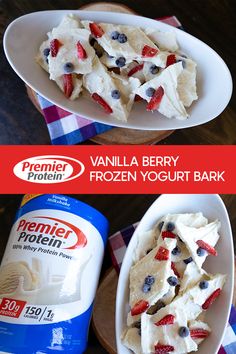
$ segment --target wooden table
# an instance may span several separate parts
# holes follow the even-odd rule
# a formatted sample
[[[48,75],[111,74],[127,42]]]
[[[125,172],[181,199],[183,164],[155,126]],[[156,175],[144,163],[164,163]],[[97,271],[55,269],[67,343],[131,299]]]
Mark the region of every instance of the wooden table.
[[[184,26],[186,30],[207,43],[223,57],[233,73],[236,72],[236,64],[234,51],[235,45],[235,31],[236,13],[234,0],[195,0],[183,1],[149,0],[145,2],[141,0],[120,0],[119,2],[127,5],[138,13],[148,17],[160,17],[175,14]],[[12,70],[1,51],[0,56],[0,88],[1,92],[0,107],[0,144],[46,144],[50,143],[46,125],[42,117],[29,100],[23,83]],[[168,144],[236,144],[236,100],[234,95],[228,107],[217,119],[201,126],[177,131],[160,143]],[[67,8],[74,9],[91,2],[91,0],[23,0],[1,0],[0,5],[0,30],[2,35],[7,24],[20,15],[35,11],[51,9],[63,9]]]
[[[150,205],[157,197],[157,195],[81,195],[75,197],[91,205],[101,211],[110,221],[110,234],[111,234],[139,220]],[[1,232],[0,243],[0,259],[2,257],[15,213],[20,201],[21,197],[20,195],[2,195],[0,198],[0,228]],[[228,195],[221,196],[222,197],[226,205],[231,221],[233,232],[236,236],[236,196]],[[98,341],[91,327],[90,333],[88,349],[85,354],[105,354],[107,352]],[[106,251],[102,272],[102,278],[111,265],[111,263],[108,251]]]

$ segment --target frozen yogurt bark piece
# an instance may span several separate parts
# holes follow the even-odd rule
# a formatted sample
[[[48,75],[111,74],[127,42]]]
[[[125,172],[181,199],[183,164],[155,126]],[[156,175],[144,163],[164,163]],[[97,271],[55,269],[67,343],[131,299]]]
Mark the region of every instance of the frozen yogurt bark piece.
[[[79,18],[72,14],[68,14],[63,17],[60,23],[57,27],[58,29],[63,30],[74,29],[78,28],[82,28],[82,26]]]
[[[143,30],[145,33],[151,40],[153,42],[162,50],[171,51],[171,52],[175,52],[179,49],[178,44],[176,39],[176,35],[174,31],[163,32],[152,28],[144,28]]]
[[[141,347],[141,342],[140,329],[133,327],[132,328],[128,328],[126,332],[124,334],[122,338],[122,341],[125,346],[131,350],[132,350],[133,353],[138,354],[142,354]]]
[[[188,327],[188,322],[195,320],[200,315],[202,311],[207,310],[214,300],[218,297],[226,279],[225,275],[218,274],[209,277],[207,287],[203,288],[200,288],[200,283],[191,288],[181,295],[178,295],[170,304],[163,308],[153,315],[149,315],[144,312],[141,316],[141,333],[143,334],[141,340],[142,349],[144,353],[152,353],[157,343],[164,345],[170,345],[174,348],[173,353],[179,354],[197,350],[197,346],[193,339],[192,339],[189,331],[188,335],[183,337],[180,331],[181,327]]]
[[[165,239],[160,245],[155,248],[133,266],[131,267],[130,274],[130,297],[131,315],[133,316],[141,313],[147,310],[151,306],[153,305],[166,294],[169,290],[170,285],[167,279],[172,276],[170,252],[176,244],[176,239]]]
[[[61,76],[54,80],[61,90],[62,92],[66,94],[66,96],[72,100],[74,100],[79,97],[79,96],[82,91],[82,78],[80,77],[76,74],[69,74],[69,76],[65,76],[68,74],[65,74]],[[46,40],[48,41],[44,41],[40,47],[39,52],[36,58],[36,60],[41,67],[46,71],[49,73],[48,56],[50,45],[50,40]]]
[[[198,99],[197,91],[196,86],[196,64],[193,60],[186,58],[182,58],[180,57],[176,60],[181,60],[184,69],[181,73],[178,78],[178,85],[177,89],[179,94],[179,96],[185,107],[190,107],[193,101]]]
[[[200,269],[207,256],[210,254],[217,256],[217,253],[214,247],[217,243],[220,236],[219,237],[218,231],[220,227],[220,222],[217,220],[211,223],[210,223],[205,226],[198,228],[191,227],[187,226],[180,222],[176,222],[176,229],[179,237],[185,244],[193,260]]]
[[[104,65],[100,62],[98,58],[95,58],[94,63],[93,71],[90,73],[83,76],[83,85],[90,93],[95,100],[110,114],[116,118],[122,121],[127,121],[134,99],[136,89],[140,84],[139,79],[131,78],[127,80],[114,74],[113,75],[108,72]]]
[[[146,81],[144,73],[144,65],[147,64],[142,62],[140,63],[136,61],[133,61],[130,63],[125,67],[120,69],[120,74],[125,77],[131,77],[138,78],[139,80],[142,84]]]
[[[157,47],[146,35],[139,27],[134,26],[118,25],[105,23],[101,23],[97,24],[90,21],[81,21],[83,25],[86,29],[90,30],[92,35],[96,38],[98,42],[109,55],[116,58],[116,67],[122,67],[133,60],[142,61],[150,61],[150,57],[154,63],[159,66],[164,67],[166,66],[166,61],[168,54],[167,52],[161,52]]]
[[[78,28],[68,29],[54,28],[50,34],[50,46],[51,50],[48,56],[50,79],[54,80],[61,76],[65,74],[69,74],[73,73],[78,74],[84,74],[88,73],[92,71],[93,58],[95,57],[95,51],[91,46],[89,42],[90,32],[85,29]]]
[[[157,345],[168,345],[172,347],[171,353],[177,354],[184,354],[188,352],[195,351],[197,350],[197,345],[190,335],[184,336],[180,334],[180,328],[187,328],[188,323],[188,319],[185,313],[184,308],[172,308],[169,314],[169,308],[162,308],[156,315],[152,316],[145,313],[141,315],[141,331],[142,335],[141,340],[142,352],[146,354],[154,353]],[[163,323],[169,322],[169,324],[160,324]]]
[[[180,285],[179,294],[186,292],[188,289],[192,287],[197,283],[198,283],[205,278],[202,277],[206,274],[206,272],[198,267],[195,262],[191,262],[186,266]]]
[[[134,259],[134,264],[142,258],[151,250],[156,246],[156,240],[155,236],[156,234],[154,229],[144,232],[138,234],[137,239],[137,245],[134,252],[133,261]]]
[[[157,110],[162,114],[169,118],[174,118],[182,120],[186,119],[188,115],[180,98],[177,90],[178,82],[178,78],[183,70],[182,62],[181,64],[180,62],[169,66],[158,75],[154,78],[141,86],[137,89],[136,93],[148,102],[147,109],[152,111]]]

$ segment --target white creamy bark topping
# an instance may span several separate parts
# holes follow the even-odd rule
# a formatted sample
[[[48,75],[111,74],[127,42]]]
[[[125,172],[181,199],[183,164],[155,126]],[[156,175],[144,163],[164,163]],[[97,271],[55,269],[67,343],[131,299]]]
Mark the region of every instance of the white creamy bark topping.
[[[176,38],[175,32],[173,31],[165,32],[159,31],[155,29],[151,28],[144,28],[143,30],[148,37],[162,50],[164,50],[174,52],[178,50],[179,49],[178,44]]]
[[[164,90],[164,94],[158,107],[157,110],[162,114],[169,118],[173,118],[174,117],[178,119],[183,120],[187,118],[188,116],[183,104],[180,99],[177,89],[178,81],[178,77],[184,69],[181,62],[171,65],[164,70],[158,75],[154,78],[141,86],[137,89],[136,93],[148,102],[152,99],[147,95],[147,91],[150,87],[156,90],[161,86]]]
[[[130,302],[131,310],[138,301],[143,300],[147,301],[149,305],[153,305],[166,294],[169,290],[169,284],[166,279],[173,274],[171,268],[171,259],[165,260],[157,260],[155,257],[161,247],[165,248],[170,252],[175,247],[176,243],[176,239],[165,239],[160,245],[155,248],[133,266],[131,267],[130,274]],[[143,286],[146,276],[153,276],[155,280],[151,287],[151,291],[146,292],[143,291]]]

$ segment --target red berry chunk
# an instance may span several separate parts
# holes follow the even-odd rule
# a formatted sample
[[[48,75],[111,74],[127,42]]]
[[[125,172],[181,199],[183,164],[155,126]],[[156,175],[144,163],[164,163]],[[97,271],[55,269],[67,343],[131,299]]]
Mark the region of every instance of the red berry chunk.
[[[78,41],[77,46],[77,50],[78,58],[81,59],[85,59],[87,58],[87,54],[81,43]]]
[[[103,30],[98,24],[94,23],[90,23],[89,26],[91,33],[95,38],[99,38],[102,37],[105,32]]]
[[[166,67],[167,67],[171,65],[176,63],[176,58],[175,54],[170,54],[167,58],[166,63]]]
[[[210,333],[209,331],[199,328],[194,329],[190,330],[190,335],[192,339],[202,339],[208,337]]]
[[[153,48],[147,45],[145,45],[142,50],[142,56],[145,57],[154,57],[158,52],[159,51],[155,48]]]
[[[158,250],[157,255],[156,253],[155,259],[160,260],[158,261],[167,260],[169,259],[169,250],[168,250],[165,248],[161,246]]]
[[[138,315],[144,312],[149,308],[149,304],[148,302],[144,300],[141,300],[137,302],[131,310],[131,315],[133,316]]]
[[[52,57],[56,57],[60,47],[62,45],[58,39],[53,39],[50,43],[50,52]]]
[[[106,113],[111,114],[113,112],[112,108],[108,105],[104,99],[96,93],[94,93],[93,92],[92,97],[99,105],[103,107]]]
[[[159,321],[155,323],[156,326],[169,325],[174,324],[175,316],[174,316],[170,314],[168,315],[167,315],[164,317]]]
[[[142,64],[138,65],[134,67],[129,71],[127,75],[128,75],[128,77],[132,76],[133,75],[137,72],[142,70],[144,66],[143,62]]]
[[[72,93],[74,88],[73,83],[73,79],[72,74],[64,74],[63,77],[63,83],[64,93],[67,98],[71,98],[70,97]]]
[[[136,102],[141,101],[144,99],[142,97],[136,94],[134,100]]]
[[[174,262],[171,262],[171,268],[176,276],[179,278],[180,278],[180,275],[176,267]]]
[[[199,240],[196,242],[199,247],[205,250],[210,254],[214,256],[217,256],[217,252],[214,247],[213,247],[207,243],[202,240]]]
[[[148,104],[147,105],[146,109],[148,110],[146,111],[152,111],[156,109],[157,109],[161,102],[162,98],[164,94],[164,89],[160,86],[155,92],[152,97]]]
[[[163,354],[173,352],[175,350],[173,346],[169,345],[157,344],[155,346],[155,354]]]
[[[219,288],[213,292],[207,299],[202,306],[203,310],[207,310],[210,306],[220,294],[221,293],[221,289]]]
[[[176,236],[173,232],[169,231],[163,231],[162,234],[161,233],[163,239],[168,238],[170,238],[175,239],[176,237]]]

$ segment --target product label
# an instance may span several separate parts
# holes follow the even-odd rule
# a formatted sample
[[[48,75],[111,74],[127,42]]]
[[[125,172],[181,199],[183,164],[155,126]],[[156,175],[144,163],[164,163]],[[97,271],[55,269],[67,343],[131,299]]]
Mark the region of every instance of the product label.
[[[0,318],[3,322],[29,324],[44,324],[68,320],[85,312],[92,304],[97,285],[104,249],[104,245],[100,233],[91,223],[79,216],[62,210],[40,209],[28,212],[18,218],[13,226],[0,270]]]

